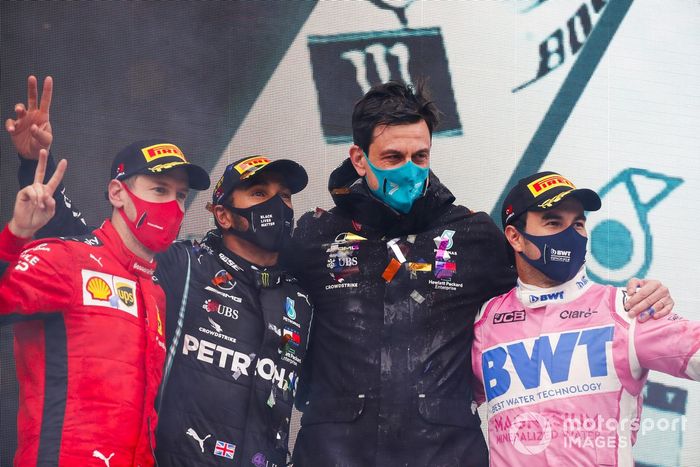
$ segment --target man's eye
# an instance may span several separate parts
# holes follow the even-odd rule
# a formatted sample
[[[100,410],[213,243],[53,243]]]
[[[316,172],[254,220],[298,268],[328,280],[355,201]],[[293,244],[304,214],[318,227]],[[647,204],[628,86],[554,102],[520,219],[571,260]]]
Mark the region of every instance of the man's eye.
[[[188,194],[189,193],[183,192],[178,192],[177,194],[177,198],[180,200],[185,200],[187,198]]]
[[[154,187],[154,191],[159,194],[164,194],[166,193],[166,189],[164,187],[158,186],[156,187]]]

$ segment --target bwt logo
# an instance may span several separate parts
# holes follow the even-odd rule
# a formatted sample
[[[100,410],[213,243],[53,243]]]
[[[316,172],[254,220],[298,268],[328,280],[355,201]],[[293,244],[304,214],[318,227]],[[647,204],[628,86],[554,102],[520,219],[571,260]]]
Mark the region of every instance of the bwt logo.
[[[538,295],[530,295],[530,303],[534,303],[550,301],[564,298],[564,291],[555,292],[546,294]]]
[[[606,343],[613,340],[613,326],[591,329],[558,334],[559,339],[554,350],[550,340],[553,336],[547,335],[536,338],[532,347],[532,352],[529,356],[523,341],[491,349],[482,354],[482,368],[487,399],[491,400],[507,393],[514,378],[518,378],[525,389],[535,389],[541,386],[541,368],[545,367],[552,384],[568,381],[573,352],[577,346],[585,347],[589,372],[591,377],[600,377],[607,376],[607,362]],[[515,373],[509,371],[509,358]]]
[[[501,313],[496,313],[494,316],[493,323],[496,324],[517,322],[521,321],[525,321],[525,310],[519,310],[517,311],[513,311]]]

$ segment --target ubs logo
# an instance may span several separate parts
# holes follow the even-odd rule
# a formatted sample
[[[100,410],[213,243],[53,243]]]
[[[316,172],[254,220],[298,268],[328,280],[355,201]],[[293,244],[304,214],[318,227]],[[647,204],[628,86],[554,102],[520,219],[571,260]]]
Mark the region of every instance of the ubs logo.
[[[430,76],[430,86],[433,99],[444,115],[437,136],[461,136],[462,131],[455,101],[444,43],[440,27],[409,29],[405,11],[413,1],[399,1],[371,0],[379,8],[390,10],[396,14],[403,28],[389,31],[368,31],[331,35],[309,35],[308,42],[314,79],[318,93],[322,128],[326,142],[332,144],[352,142],[351,128],[346,115],[336,109],[352,109],[356,101],[374,85],[396,79],[412,85],[416,78]]]

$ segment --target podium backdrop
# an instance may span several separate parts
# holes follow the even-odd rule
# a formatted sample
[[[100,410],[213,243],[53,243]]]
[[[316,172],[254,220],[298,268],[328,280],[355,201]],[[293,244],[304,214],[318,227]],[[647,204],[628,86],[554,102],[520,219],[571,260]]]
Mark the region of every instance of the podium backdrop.
[[[537,170],[555,170],[567,175],[578,185],[597,189],[603,198],[604,209],[589,216],[589,272],[599,283],[624,284],[631,276],[658,278],[671,288],[678,313],[700,321],[700,304],[695,283],[700,255],[698,204],[700,191],[700,4],[695,0],[422,0],[286,1],[261,0],[228,2],[0,2],[0,109],[3,120],[11,116],[14,102],[26,102],[26,77],[53,75],[55,84],[51,118],[55,134],[53,155],[70,159],[66,182],[70,196],[89,222],[97,224],[110,213],[103,195],[111,159],[119,148],[137,139],[162,136],[178,143],[186,154],[208,169],[216,181],[227,163],[246,155],[263,154],[294,159],[306,166],[310,176],[308,188],[293,199],[298,215],[317,206],[328,208],[332,203],[326,189],[328,175],[348,154],[351,106],[371,84],[392,79],[414,80],[427,78],[446,119],[433,140],[432,168],[464,206],[493,213],[509,183]],[[647,386],[644,418],[650,420],[634,449],[639,466],[700,466],[700,385],[653,373]],[[16,403],[11,330],[0,333],[0,466],[12,464]],[[0,141],[0,223],[9,220],[16,190],[17,158],[4,131]],[[204,207],[210,191],[191,198],[181,237],[197,238],[213,225]]]

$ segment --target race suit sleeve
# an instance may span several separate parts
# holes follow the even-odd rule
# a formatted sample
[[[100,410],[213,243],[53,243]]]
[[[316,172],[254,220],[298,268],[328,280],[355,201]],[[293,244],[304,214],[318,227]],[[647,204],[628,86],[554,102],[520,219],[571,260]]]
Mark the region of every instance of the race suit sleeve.
[[[700,322],[690,321],[673,312],[666,317],[658,320],[651,319],[642,324],[632,319],[629,330],[631,343],[629,356],[631,369],[634,376],[640,377],[645,370],[654,370],[674,376],[695,380],[700,380]],[[619,314],[625,313],[623,307],[624,295],[623,291],[618,291],[618,299],[616,306]]]
[[[81,290],[74,286],[72,277],[69,271],[70,255],[62,242],[33,242],[19,256],[17,260],[9,264],[0,280],[0,324],[6,324],[14,321],[19,317],[36,313],[59,312],[66,310],[75,299],[75,294]]]
[[[66,189],[62,182],[54,192],[54,198],[56,202],[56,209],[55,214],[49,222],[35,234],[35,238],[42,238],[64,236],[76,236],[90,233],[93,229],[88,227],[80,212],[76,209],[71,200],[66,194]],[[24,159],[20,157],[20,165],[18,173],[18,179],[21,188],[32,184],[37,165],[37,161]],[[49,180],[55,171],[56,165],[54,158],[49,154],[46,170],[45,180]]]
[[[30,239],[26,239],[15,236],[10,230],[8,226],[6,226],[0,233],[0,276],[4,273],[7,268],[12,262],[16,261],[23,248],[24,245],[30,241]]]

